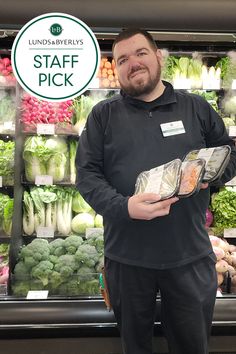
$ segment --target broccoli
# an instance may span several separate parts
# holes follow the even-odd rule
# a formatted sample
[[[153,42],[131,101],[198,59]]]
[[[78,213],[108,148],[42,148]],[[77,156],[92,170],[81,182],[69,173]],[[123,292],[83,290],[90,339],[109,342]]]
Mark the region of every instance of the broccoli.
[[[71,276],[78,268],[78,265],[74,256],[75,255],[61,255],[58,259],[54,267],[54,270],[60,273],[62,277],[63,278],[67,278]]]
[[[30,275],[28,269],[24,263],[23,261],[19,261],[15,266],[14,271],[14,278],[16,281],[19,280],[26,280],[30,278]]]
[[[53,270],[50,276],[50,277],[49,281],[48,286],[50,293],[55,294],[57,294],[57,290],[58,288],[61,284],[63,280],[62,281],[61,274],[58,272]]]
[[[78,279],[80,280],[87,281],[93,279],[95,274],[95,270],[94,268],[90,268],[84,265],[81,267],[80,267],[77,273],[78,275]]]
[[[78,249],[75,254],[75,257],[77,261],[91,268],[92,267],[94,267],[97,262],[99,258],[99,255],[95,247],[88,244],[82,244]]]
[[[80,295],[98,295],[100,291],[99,282],[99,280],[98,279],[94,279],[92,280],[83,282],[82,280],[79,285],[79,289]]]
[[[85,243],[90,245],[95,246],[96,249],[99,254],[102,255],[104,252],[104,240],[103,235],[97,235],[99,236],[89,238]]]
[[[28,281],[22,281],[18,282],[18,281],[12,284],[12,289],[13,295],[18,296],[26,296],[27,294],[30,289],[30,282]]]
[[[54,255],[49,255],[49,258],[48,259],[51,263],[56,264],[56,263],[58,259],[58,257]]]
[[[45,286],[48,284],[49,278],[52,272],[54,264],[47,260],[43,260],[45,261],[40,261],[36,266],[32,268],[31,273],[32,278],[39,280],[42,282],[43,286]]]
[[[50,254],[48,241],[44,239],[34,239],[31,243],[27,245],[22,247],[20,255],[20,260],[24,261],[25,264],[28,269],[30,269],[38,264],[40,261],[49,259],[49,254]]]
[[[78,248],[83,242],[83,241],[82,237],[74,235],[70,235],[72,236],[68,236],[64,241],[64,245],[66,249],[67,252],[65,253],[70,254],[75,254]]]
[[[49,243],[49,246],[50,254],[58,257],[66,253],[64,245],[65,240],[58,238]]]

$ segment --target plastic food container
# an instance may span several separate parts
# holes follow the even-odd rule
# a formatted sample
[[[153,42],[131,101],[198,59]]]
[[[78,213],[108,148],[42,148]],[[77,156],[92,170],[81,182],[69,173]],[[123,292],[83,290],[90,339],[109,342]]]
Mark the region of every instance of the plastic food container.
[[[193,195],[199,191],[202,180],[205,170],[205,164],[206,164],[204,159],[194,159],[196,160],[187,161],[183,162],[182,165],[181,170],[182,170],[178,195],[178,197],[188,197],[192,195]]]
[[[229,161],[231,150],[230,146],[226,145],[223,146],[210,148],[205,148],[203,149],[190,151],[186,156],[184,160],[185,161],[193,160],[194,159],[201,158],[205,160],[206,162],[205,168],[205,172],[203,178],[203,182],[206,182],[211,183],[215,181],[221,177]]]
[[[169,198],[177,194],[179,187],[181,172],[181,165],[182,163],[180,159],[176,159],[147,171],[142,172],[138,175],[135,186],[135,194],[144,193],[155,193],[161,195],[161,200]]]

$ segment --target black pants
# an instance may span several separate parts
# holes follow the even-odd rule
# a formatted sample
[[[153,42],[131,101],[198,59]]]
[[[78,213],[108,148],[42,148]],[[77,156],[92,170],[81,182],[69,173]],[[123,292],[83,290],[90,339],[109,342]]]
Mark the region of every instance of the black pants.
[[[105,260],[106,275],[111,302],[121,335],[122,345],[124,354],[152,354],[152,348],[153,326],[154,325],[156,302],[156,296],[159,288],[161,295],[161,317],[162,325],[167,339],[170,354],[208,354],[208,346],[217,288],[217,281],[214,255],[210,255],[193,263],[173,269],[163,270],[150,269],[122,264],[108,259]]]

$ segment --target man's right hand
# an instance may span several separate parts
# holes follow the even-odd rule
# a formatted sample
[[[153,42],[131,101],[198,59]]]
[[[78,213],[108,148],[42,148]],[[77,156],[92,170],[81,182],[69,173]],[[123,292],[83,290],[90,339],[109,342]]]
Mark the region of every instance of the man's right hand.
[[[154,193],[144,193],[142,194],[137,194],[130,197],[128,201],[128,208],[129,216],[133,219],[150,220],[160,216],[165,216],[169,214],[171,205],[179,200],[175,197],[165,200],[160,201],[160,196]]]

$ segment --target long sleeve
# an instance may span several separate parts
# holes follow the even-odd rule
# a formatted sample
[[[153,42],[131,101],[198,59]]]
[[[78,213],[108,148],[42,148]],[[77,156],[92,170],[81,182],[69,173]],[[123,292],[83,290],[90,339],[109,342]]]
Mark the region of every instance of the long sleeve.
[[[128,209],[128,197],[120,194],[109,184],[105,176],[104,165],[104,137],[105,131],[104,122],[108,120],[108,116],[109,112],[105,112],[104,107],[99,106],[94,107],[88,118],[86,125],[79,140],[79,143],[76,158],[77,180],[77,187],[83,197],[92,207],[96,212],[106,217],[118,219],[121,218],[129,218]]]

